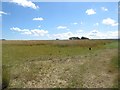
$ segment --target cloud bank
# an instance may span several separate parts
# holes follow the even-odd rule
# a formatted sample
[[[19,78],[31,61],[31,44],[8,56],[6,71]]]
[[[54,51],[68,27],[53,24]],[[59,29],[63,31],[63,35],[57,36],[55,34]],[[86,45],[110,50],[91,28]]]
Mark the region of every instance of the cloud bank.
[[[24,7],[28,7],[34,9],[38,9],[39,7],[40,6],[36,6],[33,2],[26,0],[10,0],[10,2],[17,4]]]
[[[39,29],[35,29],[31,30],[27,29],[21,29],[17,27],[13,27],[9,29],[13,31],[20,32],[22,34],[28,35],[39,36],[44,36],[48,34],[48,32],[49,31],[45,30],[40,29],[42,30]]]

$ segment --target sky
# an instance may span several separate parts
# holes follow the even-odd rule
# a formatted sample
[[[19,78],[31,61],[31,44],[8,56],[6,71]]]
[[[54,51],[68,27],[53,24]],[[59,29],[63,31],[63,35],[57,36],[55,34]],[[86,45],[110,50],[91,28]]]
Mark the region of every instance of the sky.
[[[2,2],[2,10],[0,10],[0,16],[2,19],[2,38],[10,40],[44,40],[65,39],[69,39],[69,37],[83,37],[81,36],[87,37],[91,39],[114,39],[118,38],[118,3],[116,2],[33,2],[26,0],[11,0],[8,2]]]

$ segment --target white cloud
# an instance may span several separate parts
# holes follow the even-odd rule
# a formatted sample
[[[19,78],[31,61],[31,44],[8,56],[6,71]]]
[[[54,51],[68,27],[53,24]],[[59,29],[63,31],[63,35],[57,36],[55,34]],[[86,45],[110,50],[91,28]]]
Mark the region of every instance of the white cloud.
[[[2,16],[2,14],[7,15],[7,13],[2,11],[0,11],[0,16]]]
[[[54,34],[51,36],[54,38],[64,39],[68,39],[69,37],[78,36],[80,35],[74,34],[71,32],[66,32],[66,33]]]
[[[80,33],[84,32],[82,31],[84,30],[78,30],[75,32]]]
[[[91,31],[86,35],[90,38],[100,38],[104,36],[102,33],[97,30],[93,30]]]
[[[76,30],[74,33],[69,31],[70,32],[61,33],[49,35],[49,38],[54,39],[58,38],[61,39],[69,39],[69,37],[81,37],[83,34],[83,30]]]
[[[33,20],[36,20],[40,21],[45,20],[41,17],[37,17],[39,18],[33,18]]]
[[[10,0],[10,2],[15,3],[21,6],[26,7],[33,8],[34,9],[38,9],[40,7],[38,6],[37,6],[32,2],[29,0]]]
[[[30,31],[36,36],[43,36],[48,33],[48,31],[36,29]]]
[[[105,18],[107,19],[103,19],[102,23],[106,25],[117,26],[118,24],[116,21],[110,18]]]
[[[120,31],[116,30],[117,31],[111,31],[107,32],[108,36],[110,36],[110,38],[116,39],[120,38],[119,35]]]
[[[79,23],[82,25],[83,23],[84,22]]]
[[[108,11],[108,9],[104,7],[102,7],[100,8],[104,11]]]
[[[40,29],[42,30],[39,29],[35,29],[31,30],[27,29],[21,29],[17,27],[13,27],[11,28],[10,29],[10,30],[20,32],[22,34],[30,35],[39,36],[44,36],[49,33],[47,32],[49,31],[45,30]]]
[[[101,32],[97,30],[93,30],[91,31],[87,34],[85,35],[88,37],[92,39],[117,39],[118,37],[118,31],[117,30],[115,31],[109,31],[105,33],[103,32]]]
[[[76,25],[79,23],[75,22],[72,24]]]
[[[39,25],[38,28],[41,28],[41,25]]]
[[[95,10],[91,9],[87,9],[86,11],[87,15],[91,15],[96,14]]]
[[[24,31],[20,34],[32,35],[32,32],[30,31]]]
[[[99,26],[99,23],[95,23],[94,26]]]
[[[114,30],[105,32],[101,32],[98,30],[93,30],[89,32],[85,33],[84,34],[83,30],[76,30],[74,33],[69,31],[69,32],[54,34],[49,34],[47,30],[33,29],[32,30],[26,29],[21,29],[17,27],[12,27],[14,28],[10,28],[10,30],[18,32],[21,34],[29,35],[38,36],[46,36],[51,39],[57,39],[55,38],[64,39],[69,39],[69,37],[80,37],[81,38],[83,36],[87,37],[91,39],[117,39],[118,37],[118,33],[120,33],[120,31],[116,30],[112,31]]]
[[[30,30],[28,29],[21,29],[17,27],[13,27],[9,29],[15,31],[20,32],[26,32]]]
[[[89,32],[85,33],[84,34],[83,30],[78,30],[74,32],[74,33],[69,31],[69,32],[54,34],[49,35],[47,36],[51,39],[57,39],[55,38],[64,39],[69,39],[71,37],[77,37],[81,38],[83,36],[87,37],[91,39],[117,39],[118,37],[118,31],[117,30],[113,31],[107,31],[106,33],[102,32],[101,32],[98,30],[93,30]]]
[[[65,26],[58,26],[57,29],[69,29]]]

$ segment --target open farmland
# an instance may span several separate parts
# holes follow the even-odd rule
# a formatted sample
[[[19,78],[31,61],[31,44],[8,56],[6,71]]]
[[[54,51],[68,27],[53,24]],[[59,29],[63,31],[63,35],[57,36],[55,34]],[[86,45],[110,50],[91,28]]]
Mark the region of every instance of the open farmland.
[[[9,85],[7,86],[10,88],[102,88],[111,88],[118,87],[118,77],[117,79],[118,71],[118,44],[117,40],[58,40],[44,41],[40,40],[36,41],[32,40],[17,41],[13,40],[14,41],[4,40],[6,41],[2,41],[2,60],[4,79],[5,85],[8,81]]]

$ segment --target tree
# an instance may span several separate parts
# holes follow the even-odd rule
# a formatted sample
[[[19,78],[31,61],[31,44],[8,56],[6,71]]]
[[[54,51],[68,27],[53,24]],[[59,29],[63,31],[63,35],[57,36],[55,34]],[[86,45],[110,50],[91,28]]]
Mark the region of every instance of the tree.
[[[82,35],[81,39],[88,39],[90,38],[84,37]]]
[[[79,40],[81,38],[77,37],[70,37],[69,40]]]

